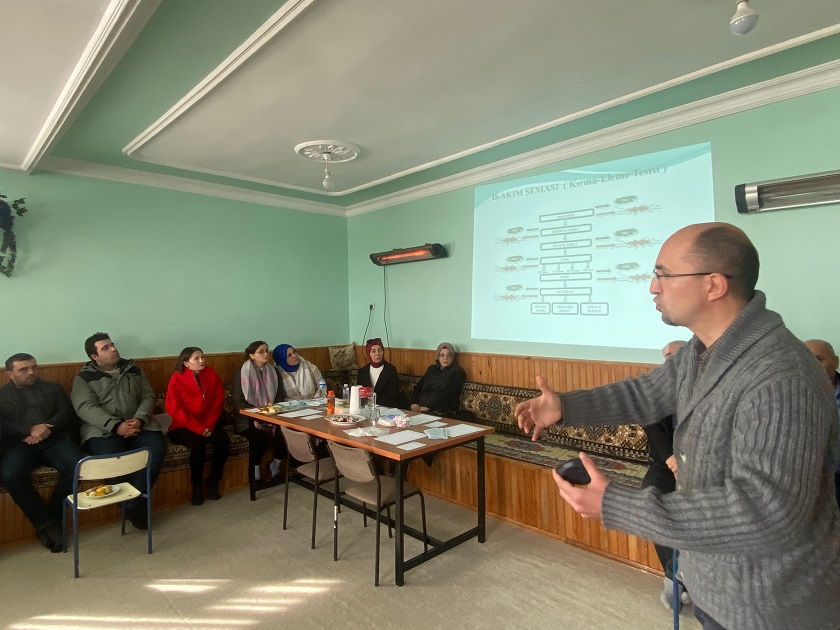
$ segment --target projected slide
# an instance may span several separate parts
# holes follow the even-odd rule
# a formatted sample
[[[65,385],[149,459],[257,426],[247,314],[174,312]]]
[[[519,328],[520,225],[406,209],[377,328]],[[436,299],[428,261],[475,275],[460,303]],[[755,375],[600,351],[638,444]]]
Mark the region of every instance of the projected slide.
[[[656,349],[676,338],[689,338],[688,331],[664,325],[648,291],[655,259],[664,240],[676,230],[688,224],[713,220],[713,194],[710,144],[706,143],[520,180],[478,187],[475,193],[472,316],[472,337],[477,338],[581,345]]]

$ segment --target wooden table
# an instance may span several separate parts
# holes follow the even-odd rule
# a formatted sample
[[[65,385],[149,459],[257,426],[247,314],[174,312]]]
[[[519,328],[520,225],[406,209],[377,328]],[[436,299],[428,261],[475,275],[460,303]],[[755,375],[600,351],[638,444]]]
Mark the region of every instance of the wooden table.
[[[395,507],[395,584],[403,586],[405,572],[472,538],[477,538],[480,543],[485,542],[485,491],[484,436],[494,432],[494,428],[445,418],[439,420],[450,426],[462,424],[478,428],[475,432],[460,436],[439,440],[430,440],[424,436],[411,441],[422,442],[424,446],[410,451],[402,450],[398,446],[379,441],[374,437],[354,437],[346,434],[347,428],[330,423],[322,416],[316,419],[306,420],[284,417],[282,413],[268,414],[255,411],[243,410],[241,414],[263,422],[286,427],[328,440],[353,447],[360,448],[388,459],[396,466],[395,480],[399,490]],[[477,455],[477,526],[445,541],[427,535],[428,550],[408,559],[404,559],[404,537],[406,533],[422,541],[424,537],[421,532],[404,524],[404,509],[403,488],[409,461],[424,456],[465,444],[476,441]],[[426,425],[410,426],[408,429],[422,433]],[[323,410],[312,408],[312,414],[323,414]],[[407,430],[392,428],[389,433]],[[361,427],[371,426],[369,422],[364,422]],[[408,411],[405,415],[416,415]]]

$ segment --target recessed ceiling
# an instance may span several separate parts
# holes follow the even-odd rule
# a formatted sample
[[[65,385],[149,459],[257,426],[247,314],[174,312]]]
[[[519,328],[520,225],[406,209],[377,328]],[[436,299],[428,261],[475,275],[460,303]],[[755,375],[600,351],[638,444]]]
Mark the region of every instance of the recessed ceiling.
[[[575,135],[570,124],[660,94],[675,94],[649,105],[650,112],[681,104],[675,87],[785,51],[792,70],[811,64],[795,57],[796,47],[820,40],[831,43],[830,59],[840,59],[840,1],[813,0],[806,5],[752,0],[761,17],[755,32],[742,38],[731,35],[727,24],[736,4],[729,0],[518,0],[514,2],[475,0],[356,0],[347,3],[322,0],[205,0],[196,3],[177,0],[3,0],[17,27],[4,32],[7,54],[0,62],[0,167],[63,169],[95,175],[169,185],[190,181],[210,194],[235,195],[232,190],[274,198],[303,209],[345,208],[443,178]],[[323,167],[294,153],[296,144],[320,138],[336,138],[361,147],[358,159],[330,167],[335,189],[322,189]],[[766,63],[755,77],[733,77],[731,89],[774,76]]]

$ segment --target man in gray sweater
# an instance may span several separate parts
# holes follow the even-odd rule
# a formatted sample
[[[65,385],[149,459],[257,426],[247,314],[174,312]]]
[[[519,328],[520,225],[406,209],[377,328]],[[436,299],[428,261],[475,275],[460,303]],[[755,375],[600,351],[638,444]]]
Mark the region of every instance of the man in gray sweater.
[[[834,460],[838,445],[838,413],[828,378],[806,347],[787,330],[779,315],[765,308],[765,294],[755,290],[759,267],[757,251],[743,232],[729,224],[713,223],[689,226],[672,235],[661,247],[650,288],[665,324],[688,327],[695,335],[687,345],[663,365],[639,377],[589,390],[556,395],[540,377],[536,378],[543,395],[516,407],[519,425],[536,439],[542,430],[558,422],[576,426],[654,422],[674,414],[674,450],[679,466],[676,492],[665,495],[654,488],[638,489],[609,482],[586,455],[580,455],[593,481],[579,488],[554,475],[561,496],[584,517],[601,518],[607,528],[622,530],[681,550],[679,577],[691,593],[697,617],[706,629],[837,629],[840,625],[840,511],[834,499]]]

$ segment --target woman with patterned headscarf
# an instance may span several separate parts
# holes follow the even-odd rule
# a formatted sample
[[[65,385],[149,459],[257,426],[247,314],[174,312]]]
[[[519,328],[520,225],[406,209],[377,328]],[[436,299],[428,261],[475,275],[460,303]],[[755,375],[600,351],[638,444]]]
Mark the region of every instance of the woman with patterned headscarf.
[[[358,385],[366,387],[372,387],[377,397],[377,404],[390,407],[403,408],[407,407],[407,401],[404,396],[400,394],[398,375],[396,367],[384,359],[384,347],[381,338],[367,340],[365,348],[365,355],[368,360],[367,364],[358,370],[357,381]]]
[[[439,345],[437,349],[437,359],[434,365],[430,366],[415,387],[411,396],[411,407],[413,411],[430,412],[444,416],[453,416],[458,412],[461,394],[466,378],[465,372],[456,364],[454,347],[451,343],[445,342]]]
[[[320,371],[316,366],[299,355],[294,347],[288,344],[280,344],[274,348],[273,353],[275,364],[279,366],[287,398],[291,400],[301,400],[312,399],[317,394],[319,382],[322,376]]]

